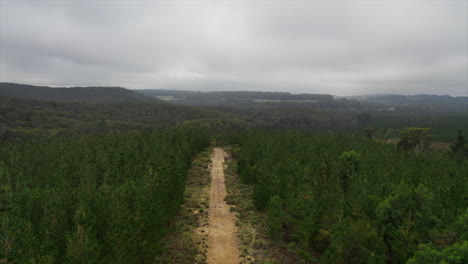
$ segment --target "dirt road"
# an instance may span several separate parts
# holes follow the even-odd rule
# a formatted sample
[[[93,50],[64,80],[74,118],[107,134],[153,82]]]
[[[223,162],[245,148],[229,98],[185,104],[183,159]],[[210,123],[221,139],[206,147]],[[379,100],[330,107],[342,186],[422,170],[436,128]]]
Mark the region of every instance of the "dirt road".
[[[226,154],[221,148],[215,148],[212,156],[211,179],[211,183],[210,200],[208,214],[209,212],[208,239],[207,264],[236,264],[240,263],[239,251],[237,245],[237,228],[235,224],[236,220],[234,214],[230,212],[230,207],[224,200],[225,196],[227,195],[225,183],[223,165]]]

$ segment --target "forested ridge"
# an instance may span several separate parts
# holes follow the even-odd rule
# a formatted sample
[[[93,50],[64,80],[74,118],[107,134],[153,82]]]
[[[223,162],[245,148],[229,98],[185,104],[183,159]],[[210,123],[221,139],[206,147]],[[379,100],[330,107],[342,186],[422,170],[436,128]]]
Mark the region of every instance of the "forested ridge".
[[[0,82],[0,96],[22,99],[64,102],[114,102],[146,102],[157,101],[157,99],[145,96],[130,90],[120,87],[69,87],[71,88],[58,87],[38,86],[12,83]]]
[[[199,92],[160,90],[146,90],[134,91],[118,87],[90,87],[56,88],[8,83],[0,83],[0,138],[27,138],[37,136],[41,137],[61,134],[104,133],[110,131],[140,131],[180,125],[185,123],[218,132],[239,131],[252,128],[269,129],[290,129],[317,132],[326,132],[330,131],[360,134],[363,128],[371,126],[379,130],[382,137],[396,138],[402,128],[414,126],[431,128],[435,141],[454,141],[458,129],[468,131],[468,111],[465,97],[434,96],[416,96],[417,100],[407,99],[408,102],[420,102],[426,98],[427,104],[395,104],[393,99],[389,105],[361,100],[338,98],[324,94],[295,94],[276,92]],[[168,103],[150,96],[160,95],[173,98]],[[409,96],[398,96],[404,103]],[[448,106],[456,106],[458,110],[453,112]]]
[[[349,133],[362,134],[362,129],[369,126],[376,128],[382,137],[391,138],[396,138],[402,128],[410,126],[430,127],[435,140],[449,142],[455,139],[456,131],[460,129],[468,131],[467,115],[459,114],[439,114],[421,113],[409,111],[402,113],[381,112],[377,113],[369,113],[357,111],[327,111],[320,109],[297,107],[276,107],[264,109],[244,109],[225,107],[199,107],[179,105],[163,102],[126,102],[104,103],[70,102],[60,102],[29,100],[5,97],[0,97],[0,139],[11,138],[21,138],[40,137],[66,134],[101,133],[112,131],[135,131],[148,130],[181,125],[185,123],[218,132],[241,131],[247,129],[291,129],[315,132],[326,132],[331,131]]]

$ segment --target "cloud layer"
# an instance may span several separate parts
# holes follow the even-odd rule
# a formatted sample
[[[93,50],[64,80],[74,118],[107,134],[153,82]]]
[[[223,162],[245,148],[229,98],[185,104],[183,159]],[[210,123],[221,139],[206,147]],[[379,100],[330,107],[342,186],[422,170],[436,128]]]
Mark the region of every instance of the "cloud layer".
[[[468,96],[468,1],[234,1],[20,1],[0,0],[0,81],[63,86],[116,85],[134,89],[152,88],[159,89],[222,90],[266,90],[346,95],[384,93],[416,94],[420,93],[462,95]]]

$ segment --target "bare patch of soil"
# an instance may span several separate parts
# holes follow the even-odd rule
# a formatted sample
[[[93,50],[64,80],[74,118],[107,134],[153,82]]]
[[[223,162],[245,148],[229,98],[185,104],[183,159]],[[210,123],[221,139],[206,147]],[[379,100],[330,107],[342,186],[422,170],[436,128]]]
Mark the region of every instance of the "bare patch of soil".
[[[237,236],[236,217],[231,211],[231,206],[224,201],[227,194],[224,175],[224,158],[227,156],[223,149],[218,148],[214,148],[212,157],[211,178],[211,183],[210,200],[208,212],[208,224],[207,229],[208,241],[207,264],[236,264],[240,263]]]

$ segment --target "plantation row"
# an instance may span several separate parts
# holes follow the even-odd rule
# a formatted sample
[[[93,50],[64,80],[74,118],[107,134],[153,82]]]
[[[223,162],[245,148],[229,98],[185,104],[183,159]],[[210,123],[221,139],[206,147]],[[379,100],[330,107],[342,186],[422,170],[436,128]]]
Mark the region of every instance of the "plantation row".
[[[58,138],[9,143],[0,143],[0,263],[153,263],[162,248],[161,239],[167,231],[169,222],[177,212],[183,197],[186,175],[194,155],[209,144],[207,136],[201,132],[183,128],[148,133],[112,133],[101,136],[85,136],[70,138]]]
[[[395,146],[378,144],[361,137],[318,135],[295,132],[251,132],[231,137],[232,142],[241,146],[235,154],[238,158],[238,172],[244,183],[254,184],[254,201],[257,208],[267,212],[267,226],[272,238],[285,241],[291,249],[297,251],[305,263],[421,263],[468,263],[468,161],[462,157],[430,153],[398,150]]]

